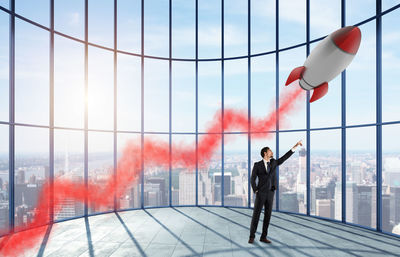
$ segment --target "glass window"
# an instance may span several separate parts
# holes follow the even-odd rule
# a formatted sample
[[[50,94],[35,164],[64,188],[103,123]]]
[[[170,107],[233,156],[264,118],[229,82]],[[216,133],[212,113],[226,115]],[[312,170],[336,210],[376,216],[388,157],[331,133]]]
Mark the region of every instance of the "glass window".
[[[221,186],[222,162],[221,158],[222,156],[221,145],[222,141],[221,138],[221,134],[200,134],[198,137],[198,153],[199,159],[198,176],[198,203],[201,205],[222,205],[221,196],[222,191]],[[210,145],[214,146],[211,152],[210,150]]]
[[[156,143],[161,150],[157,158],[154,158],[155,151],[152,151],[149,147],[149,152],[145,147],[144,160],[144,206],[167,206],[169,203],[169,135],[158,135],[152,134],[150,135],[145,135],[144,138],[145,144],[152,144]],[[154,162],[156,159],[158,163]]]
[[[376,121],[376,43],[375,32],[376,28],[375,21],[372,21],[359,27],[362,35],[362,40],[357,54],[346,70],[346,121],[348,125],[352,124],[375,123]]]
[[[295,45],[306,41],[306,1],[279,0],[279,48],[281,49],[286,47]]]
[[[144,64],[144,131],[169,132],[169,65],[168,61],[152,59],[145,59]]]
[[[122,54],[118,54],[117,79],[117,108],[118,130],[133,131],[141,131],[141,60],[139,57]]]
[[[341,220],[342,218],[342,189],[341,185],[342,180],[341,159],[341,129],[336,129],[334,130],[324,130],[312,131],[310,141],[311,145],[310,160],[311,171],[310,172],[310,182],[311,186],[310,190],[311,199],[310,214],[327,218]]]
[[[400,4],[400,1],[398,0],[383,0],[382,3],[382,11],[384,11],[396,5]]]
[[[247,7],[248,1],[233,0],[229,1],[224,1],[224,56],[227,57],[242,56],[247,55],[248,51],[248,5]]]
[[[311,40],[317,38],[326,36],[333,32],[341,27],[341,1],[339,0],[331,1],[333,0],[310,0],[310,36]]]
[[[55,181],[60,183],[64,180],[71,181],[83,185],[84,183],[84,135],[83,131],[63,130],[54,129],[54,173]],[[56,209],[61,209],[55,213],[55,220],[60,220],[83,215],[84,213],[84,205],[82,200],[77,200],[68,196],[64,196],[62,191],[60,191],[56,185],[54,188],[54,194],[61,196],[60,206],[55,205]]]
[[[306,175],[307,171],[306,166],[307,166],[306,147],[306,132],[281,132],[279,135],[279,154],[274,151],[274,158],[282,157],[285,154],[301,139],[303,146],[298,146],[294,154],[281,165],[279,167],[279,202],[280,210],[298,213],[306,213],[307,209],[307,194]]]
[[[141,169],[141,137],[139,134],[127,133],[118,133],[117,138],[117,147],[118,145],[117,154],[117,160],[118,158],[117,167],[117,177],[124,181],[124,174],[130,174],[135,173],[133,182],[128,186],[126,191],[121,193],[121,194],[117,199],[117,209],[141,208],[141,175],[140,177]],[[136,169],[137,166],[140,169]]]
[[[198,122],[199,132],[205,132],[210,129],[209,127],[213,122],[217,122],[215,115],[221,115],[222,100],[221,97],[221,62],[199,62],[198,67]],[[221,132],[221,126],[217,126],[217,130],[211,132]]]
[[[144,8],[144,50],[146,55],[165,57],[169,57],[169,1],[167,0],[157,1],[153,0],[145,1]]]
[[[95,0],[89,0],[88,9],[88,30],[89,42],[112,48],[114,47],[114,1],[112,0],[99,1]]]
[[[198,48],[199,58],[221,58],[221,0],[216,1],[214,0],[204,0],[198,2]]]
[[[99,194],[105,194],[100,190],[106,190],[105,186],[108,184],[110,179],[113,179],[114,169],[114,156],[113,151],[114,147],[113,138],[113,133],[107,132],[94,132],[90,131],[88,139],[89,144],[88,155],[88,167],[89,187],[94,186],[99,189]],[[88,206],[89,210],[89,214],[108,211],[114,209],[114,196],[106,195],[109,200],[106,205],[99,205],[97,202],[89,200]]]
[[[78,38],[83,40],[84,39],[85,7],[85,2],[81,0],[55,0],[54,3],[54,27],[56,31]]]
[[[9,121],[9,19],[9,15],[3,12],[0,12],[0,43],[1,41],[0,48],[0,121]]]
[[[195,132],[196,114],[195,112],[196,104],[195,71],[195,66],[194,62],[173,62],[172,65],[172,131],[177,132]]]
[[[247,119],[248,101],[248,59],[238,59],[236,60],[226,61],[224,69],[224,109],[228,110],[228,109],[236,111],[242,111],[246,113],[246,117]],[[228,129],[228,131],[232,131],[247,132],[247,123],[245,129],[236,127],[232,129]]]
[[[35,209],[41,200],[40,193],[44,184],[48,181],[50,173],[49,170],[49,129],[29,127],[25,127],[15,126],[15,194],[14,198],[15,212],[15,224],[18,229],[22,229],[33,221],[35,213]]]
[[[276,1],[254,0],[250,1],[251,7],[251,54],[270,51],[275,50],[276,46],[275,39],[276,41],[276,33],[275,29],[276,25],[276,19],[275,8]]]
[[[46,31],[24,21],[17,19],[15,24],[16,28],[15,43],[15,121],[21,123],[25,123],[45,125],[49,125],[49,33]]]
[[[399,123],[394,125],[386,125],[382,126],[382,158],[383,156],[382,165],[382,229],[383,231],[400,235],[400,169],[400,148],[397,140],[392,139],[397,138],[400,127]]]
[[[135,53],[141,53],[141,1],[139,0],[131,1],[133,0],[117,0],[118,7],[117,12],[117,27],[118,25],[117,33],[118,38],[117,42],[118,46],[118,49]]]
[[[224,139],[224,206],[235,206],[248,207],[248,134],[225,134]],[[214,179],[218,179],[217,175]]]
[[[376,1],[372,0],[356,1],[358,0],[347,0],[346,3],[346,24],[351,25],[353,25],[369,18],[376,15]],[[385,0],[383,0],[384,3]]]
[[[114,107],[114,75],[113,54],[112,52],[95,47],[89,47],[89,55],[88,88],[88,116],[89,128],[94,129],[113,129],[114,119],[113,121]]]
[[[172,135],[172,163],[171,186],[172,205],[194,205],[196,198],[196,172],[195,165],[196,161],[195,136],[193,135]],[[189,165],[184,165],[182,161],[186,161]]]
[[[279,75],[280,99],[279,103],[280,107],[284,104],[283,99],[287,95],[299,89],[298,81],[294,82],[286,87],[285,85],[286,81],[291,71],[297,67],[302,66],[306,58],[305,53],[305,47],[299,47],[294,49],[286,51],[280,52],[279,62]],[[288,101],[291,101],[291,108],[289,108],[289,114],[284,113],[280,112],[279,117],[280,130],[287,129],[304,129],[306,126],[306,92],[307,91],[303,90],[298,97],[296,101],[288,99]]]
[[[84,84],[84,45],[69,39],[55,35],[54,50],[54,120],[55,126],[66,127],[83,128],[84,124],[85,85]]]
[[[398,100],[400,97],[400,84],[397,78],[400,67],[400,49],[398,48],[400,41],[400,35],[398,32],[397,22],[400,14],[400,10],[398,9],[381,17],[382,18],[382,121],[389,121],[400,120],[400,104]]]
[[[0,141],[3,142],[0,146],[0,231],[7,231],[9,223],[9,142],[9,126],[0,125]]]
[[[47,27],[49,27],[50,13],[50,1],[48,0],[37,0],[33,1],[29,0],[15,0],[15,12],[20,15],[25,17],[31,20]]]
[[[276,150],[276,135],[273,131],[272,133],[252,133],[251,136],[251,156],[250,177],[254,166],[255,162],[258,162],[262,160],[261,153],[262,148],[266,147],[270,147],[273,152],[277,151]],[[255,194],[254,194],[252,189],[250,186],[251,200],[251,207],[254,207],[255,198]],[[273,210],[275,210],[276,204],[276,196],[274,193],[274,197]],[[256,179],[256,183],[258,183],[258,179]]]
[[[195,25],[195,1],[188,1],[172,0],[172,56],[175,58],[188,58],[195,59],[195,32],[196,34]]]
[[[265,118],[269,115],[275,113],[276,107],[275,100],[276,96],[275,61],[275,55],[264,55],[266,56],[255,57],[251,59],[251,117],[253,122],[257,120]],[[252,131],[259,131],[260,129],[256,127],[256,124],[252,123]],[[276,127],[275,125],[269,129],[275,131]]]
[[[10,0],[0,0],[0,6],[4,7],[5,8],[9,9],[10,4],[9,1]]]
[[[346,130],[346,200],[346,221],[368,227],[376,228],[376,126],[370,127],[352,128]]]
[[[328,92],[325,96],[318,100],[310,104],[310,124],[311,128],[319,128],[326,127],[341,126],[341,74],[340,74],[328,83],[329,87]],[[310,45],[310,52],[311,52],[319,42]],[[310,92],[310,99],[314,92],[312,89]]]

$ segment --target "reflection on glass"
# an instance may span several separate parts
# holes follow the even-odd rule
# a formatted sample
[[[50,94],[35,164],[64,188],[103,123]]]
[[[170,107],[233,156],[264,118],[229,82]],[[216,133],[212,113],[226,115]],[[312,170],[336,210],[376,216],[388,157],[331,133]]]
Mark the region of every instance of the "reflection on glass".
[[[114,107],[114,100],[113,61],[113,53],[96,47],[89,47],[89,51],[88,94],[88,114],[89,128],[94,129],[113,129],[114,119],[113,121]]]
[[[89,136],[88,140],[89,144],[88,154],[88,165],[89,185],[95,185],[100,187],[100,190],[105,188],[104,187],[112,177],[114,173],[113,151],[114,147],[113,142],[113,133],[107,132],[89,132]],[[94,202],[89,201],[88,206],[89,210],[89,214],[108,211],[114,209],[114,205],[113,196],[107,195],[105,197],[111,199],[106,206],[101,206]]]
[[[49,165],[49,130],[42,128],[25,127],[15,126],[15,179],[14,177],[15,188],[14,204],[15,208],[15,226],[22,228],[31,223],[34,218],[35,210],[40,200],[41,201],[45,199],[39,199],[39,194],[44,184],[48,182],[50,174]]]
[[[172,160],[171,189],[172,205],[194,205],[196,198],[196,172],[195,168],[191,169],[192,168],[179,165],[175,164],[175,161],[178,161],[181,157],[177,155],[177,151],[186,150],[191,152],[192,154],[187,156],[186,160],[192,162],[190,163],[195,163],[196,158],[195,151],[195,135],[172,135]]]
[[[0,144],[0,231],[7,231],[9,223],[9,147],[9,143],[8,145],[9,139],[9,126],[0,125],[0,141],[5,143]]]
[[[141,182],[140,171],[134,170],[136,169],[132,169],[128,171],[128,172],[132,172],[137,171],[135,178],[132,184],[128,187],[126,191],[121,194],[117,200],[117,209],[123,210],[124,209],[137,208],[141,208]],[[120,170],[123,168],[119,164],[123,157],[126,158],[126,157],[130,158],[130,156],[123,155],[124,151],[128,146],[129,143],[135,143],[131,147],[140,147],[141,141],[141,136],[137,134],[127,133],[118,133],[117,143],[118,147],[117,152],[117,160],[118,158],[117,167],[118,165],[117,175],[118,177],[118,172],[127,172],[127,170]],[[140,148],[135,148],[140,154]],[[135,156],[138,158],[138,162],[140,162],[140,156]]]
[[[144,206],[167,206],[169,203],[169,171],[168,166],[162,166],[151,163],[145,160],[144,163]],[[161,144],[168,144],[169,140],[168,135],[155,135],[145,135],[143,140],[152,140],[153,142],[157,141]],[[169,153],[159,153],[163,156]],[[154,156],[154,159],[157,159],[157,156]]]
[[[84,1],[80,0],[55,0],[54,3],[54,24],[55,30],[60,32],[80,39],[84,39],[84,15],[85,11],[84,10],[85,6]]]
[[[83,184],[84,178],[84,135],[83,131],[61,130],[54,130],[54,174],[55,180],[61,179]],[[55,213],[54,220],[59,220],[84,215],[84,203],[68,197],[64,197],[59,204],[54,207],[60,210]],[[54,187],[54,194],[58,195],[58,188]]]
[[[141,67],[140,58],[133,56],[122,54],[118,54],[117,79],[117,114],[118,130],[129,131],[141,131]]]
[[[83,128],[84,118],[84,105],[85,101],[84,94],[84,45],[68,39],[55,35],[54,50],[54,120],[55,126],[66,127]]]
[[[195,121],[196,117],[195,108],[196,95],[195,88],[195,67],[194,63],[182,62],[173,62],[172,65],[172,131],[177,132],[195,132]]]
[[[312,131],[310,140],[311,144],[310,163],[311,168],[310,175],[310,180],[311,186],[310,190],[311,199],[310,214],[327,218],[341,220],[342,218],[342,191],[341,160],[341,130],[321,130],[317,131]]]
[[[383,231],[400,235],[400,148],[397,140],[393,140],[398,137],[398,132],[400,128],[399,123],[394,125],[388,125],[382,126],[382,202],[382,229]]]
[[[9,54],[8,56],[9,48],[9,15],[4,12],[0,12],[0,121],[9,121]]]
[[[204,141],[209,139],[216,142],[217,148],[212,154],[209,159],[207,159],[203,166],[199,164],[198,175],[198,203],[201,205],[222,205],[221,196],[222,191],[221,186],[221,180],[220,180],[222,172],[221,147],[221,135],[215,134],[203,134],[198,136],[199,146],[199,157],[201,156],[200,151],[202,144],[204,148]],[[218,173],[219,174],[219,181],[218,178]]]
[[[373,127],[352,128],[346,130],[346,216],[346,221],[368,227],[376,228],[376,144],[375,137],[376,133],[376,129],[374,125]]]
[[[49,121],[49,33],[46,31],[19,19],[16,19],[15,24],[15,83],[15,118],[16,122],[33,124],[48,125]]]
[[[306,213],[307,208],[306,165],[307,161],[306,156],[306,132],[287,132],[279,134],[279,155],[273,150],[275,159],[284,155],[288,151],[301,139],[303,146],[298,146],[292,156],[281,165],[279,167],[279,202],[280,210],[298,213]]]

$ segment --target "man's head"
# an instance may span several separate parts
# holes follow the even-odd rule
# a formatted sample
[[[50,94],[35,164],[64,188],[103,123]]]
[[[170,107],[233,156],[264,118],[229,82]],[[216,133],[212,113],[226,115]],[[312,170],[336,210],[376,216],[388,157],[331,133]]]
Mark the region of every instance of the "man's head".
[[[273,153],[271,149],[268,147],[264,147],[263,149],[262,147],[261,154],[262,158],[266,159],[271,158],[273,157]]]

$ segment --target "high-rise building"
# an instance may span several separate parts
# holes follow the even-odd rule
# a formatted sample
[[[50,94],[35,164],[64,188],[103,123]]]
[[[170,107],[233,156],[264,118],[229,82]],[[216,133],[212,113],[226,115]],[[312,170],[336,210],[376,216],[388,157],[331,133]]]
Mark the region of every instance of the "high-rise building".
[[[371,202],[372,198],[372,194],[376,194],[376,187],[371,185],[357,185],[357,191],[358,205],[353,207],[358,209],[358,213],[357,224],[359,224],[365,226],[371,227],[371,223],[372,219],[371,214],[375,209]]]
[[[193,204],[196,197],[195,186],[195,176],[196,175],[191,172],[184,170],[183,170],[179,172],[179,205],[184,205]]]
[[[25,170],[20,168],[21,169],[18,169],[16,177],[16,184],[25,184]]]
[[[298,201],[297,194],[296,192],[284,192],[280,194],[280,208],[285,211],[294,212],[299,212],[299,205]]]
[[[333,199],[317,199],[316,202],[316,215],[322,217],[331,218],[333,219],[335,215],[334,208],[335,207]]]

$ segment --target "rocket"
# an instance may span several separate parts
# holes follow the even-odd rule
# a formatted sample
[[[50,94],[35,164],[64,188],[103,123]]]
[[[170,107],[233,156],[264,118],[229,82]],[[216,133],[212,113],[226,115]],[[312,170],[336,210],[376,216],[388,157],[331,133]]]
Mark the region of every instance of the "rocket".
[[[325,37],[312,51],[305,61],[303,65],[292,70],[286,82],[286,86],[290,84],[295,80],[299,80],[300,87],[307,91],[313,89],[313,93],[311,98],[310,103],[322,98],[328,91],[328,82],[330,81],[342,72],[352,61],[358,51],[361,39],[361,32],[359,28],[355,26],[348,26],[337,30]]]

